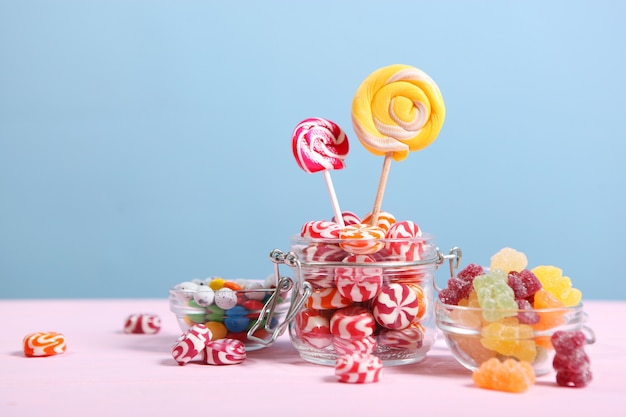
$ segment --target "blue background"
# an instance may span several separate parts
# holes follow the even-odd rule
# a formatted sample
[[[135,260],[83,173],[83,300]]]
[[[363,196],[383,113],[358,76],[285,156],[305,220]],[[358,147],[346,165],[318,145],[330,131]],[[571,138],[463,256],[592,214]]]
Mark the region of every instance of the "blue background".
[[[491,255],[506,245],[527,253],[531,265],[550,264],[561,267],[588,299],[626,299],[622,260],[626,254],[624,208],[626,108],[626,3],[617,1],[410,1],[220,2],[198,1],[0,1],[0,298],[166,297],[169,286],[195,277],[264,278],[274,270],[267,254],[274,248],[289,249],[289,237],[306,221],[333,216],[321,174],[306,174],[297,167],[290,150],[291,132],[300,120],[313,116],[329,118],[344,128],[352,145],[345,170],[332,173],[341,208],[362,214],[371,210],[383,160],[365,151],[354,135],[350,119],[351,100],[360,82],[375,69],[395,63],[411,64],[426,71],[440,85],[448,113],[440,136],[430,147],[392,165],[383,206],[399,219],[412,219],[434,235],[444,253],[455,245],[464,249],[463,263],[488,263]],[[438,272],[438,281],[445,282],[447,267]]]

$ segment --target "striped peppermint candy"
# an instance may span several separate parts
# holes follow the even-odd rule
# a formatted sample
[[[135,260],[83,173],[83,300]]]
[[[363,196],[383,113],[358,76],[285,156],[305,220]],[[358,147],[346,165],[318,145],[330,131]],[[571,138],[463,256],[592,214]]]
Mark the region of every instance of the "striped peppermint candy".
[[[341,240],[340,246],[349,253],[358,254],[372,254],[377,252],[384,247],[384,243],[382,240],[385,236],[385,231],[379,227],[365,224],[359,224],[357,225],[349,225],[340,230],[339,236]]]
[[[414,351],[422,347],[423,341],[423,332],[417,327],[410,326],[399,330],[393,330],[387,329],[380,332],[377,341],[379,345],[388,348],[398,350]]]
[[[408,327],[416,317],[419,311],[419,303],[416,292],[406,284],[392,283],[382,289],[372,302],[372,313],[377,322],[382,326],[389,329],[402,329]]]
[[[359,216],[352,212],[348,211],[343,211],[341,214],[343,221],[345,226],[359,224],[363,223]],[[336,217],[335,219],[334,215],[331,221],[336,222]]]
[[[132,314],[126,319],[124,327],[124,332],[128,334],[155,334],[159,332],[161,328],[161,319],[157,315],[151,314]]]
[[[295,324],[295,328],[296,334],[300,340],[309,345],[318,349],[322,349],[328,346],[332,343],[333,337],[330,331],[330,324],[327,316],[315,310],[309,309],[304,309],[296,315]]]
[[[422,235],[422,231],[417,224],[411,221],[401,221],[391,225],[386,234],[386,239],[385,248],[387,252],[397,260],[410,261],[420,260],[424,251],[424,246],[425,242],[421,239]]]
[[[302,227],[300,234],[303,237],[315,239],[338,239],[340,234],[341,228],[342,227],[338,224],[330,221],[322,220],[307,221]]]
[[[306,307],[312,309],[326,310],[331,309],[336,309],[350,306],[352,302],[341,294],[338,289],[333,287],[334,288],[324,288],[314,289],[306,303]]]
[[[302,262],[339,262],[345,257],[346,252],[337,245],[321,243],[316,243],[308,246],[302,250]],[[330,288],[335,286],[334,283],[335,273],[334,268],[321,266],[307,266],[302,269],[303,278],[312,284],[314,288]]]
[[[374,332],[376,328],[376,323],[372,315],[369,310],[363,307],[353,306],[337,310],[332,316],[330,320],[330,328],[331,332],[334,336],[346,339],[357,339],[371,336]]]
[[[389,231],[392,225],[396,223],[396,217],[390,213],[384,211],[380,211],[378,216],[377,223],[373,226],[377,226],[387,232]],[[372,213],[370,212],[363,218],[362,223],[365,224],[371,224],[372,217]]]
[[[335,370],[335,374],[339,382],[350,383],[367,383],[378,382],[382,375],[383,367],[382,360],[378,357],[372,354],[355,353],[340,356],[336,361]]]
[[[35,332],[24,337],[23,344],[24,355],[28,357],[46,357],[64,353],[66,349],[66,340],[63,334],[55,332]]]
[[[372,353],[377,345],[377,339],[373,336],[367,336],[367,337],[351,339],[346,339],[339,337],[334,337],[332,341],[333,347],[337,355],[342,355],[356,353]]]
[[[242,363],[246,358],[246,351],[244,343],[238,339],[226,338],[207,342],[204,357],[205,363],[211,365],[229,365]]]
[[[369,255],[364,255],[350,254],[341,261],[347,264],[346,267],[337,267],[335,270],[335,284],[341,295],[355,302],[363,302],[371,299],[377,294],[381,287],[383,282],[383,269],[380,267],[362,267],[350,266],[351,263],[372,263],[376,261]]]
[[[188,332],[180,336],[175,344],[172,348],[172,355],[175,361],[180,365],[184,365],[194,359],[205,349],[207,341],[211,339],[212,335],[209,329],[203,324],[196,324],[190,328]]]

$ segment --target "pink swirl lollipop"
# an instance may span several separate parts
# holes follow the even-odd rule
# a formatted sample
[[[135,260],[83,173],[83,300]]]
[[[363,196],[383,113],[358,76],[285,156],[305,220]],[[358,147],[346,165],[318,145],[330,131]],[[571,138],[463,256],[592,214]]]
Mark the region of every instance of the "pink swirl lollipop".
[[[337,222],[342,228],[344,225],[343,220],[329,171],[343,169],[345,166],[344,162],[349,150],[349,144],[347,136],[341,128],[333,122],[322,118],[307,118],[297,125],[292,135],[292,148],[295,159],[301,169],[308,173],[314,173],[323,171],[327,187]]]

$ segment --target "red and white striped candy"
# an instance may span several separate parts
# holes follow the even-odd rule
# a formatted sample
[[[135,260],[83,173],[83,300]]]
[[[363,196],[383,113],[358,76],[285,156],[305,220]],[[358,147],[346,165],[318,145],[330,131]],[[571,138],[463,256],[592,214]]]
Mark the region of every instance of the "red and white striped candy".
[[[344,131],[335,123],[329,120],[321,118],[308,118],[303,120],[297,125],[292,134],[292,150],[297,163],[306,173],[313,173],[326,170],[336,170],[343,169],[345,165],[344,161],[348,154],[349,150],[349,144],[348,139]]]
[[[332,316],[330,320],[330,328],[331,332],[334,336],[346,339],[355,339],[367,337],[372,335],[376,328],[376,323],[372,315],[369,310],[363,307],[354,306],[344,308],[336,311]]]
[[[378,343],[380,346],[384,346],[391,349],[414,351],[422,347],[423,341],[423,333],[416,327],[410,326],[403,329],[397,330],[389,330],[389,329],[381,331],[378,337]]]
[[[372,226],[365,224],[361,224],[357,225],[349,225],[340,230],[339,236],[341,240],[340,246],[348,252],[355,254],[372,254],[377,252],[384,247],[384,243],[382,240],[385,236],[385,231],[377,226]]]
[[[346,252],[337,245],[320,243],[318,244],[312,244],[303,249],[302,254],[302,262],[339,262],[345,257]],[[302,268],[303,278],[310,283],[316,288],[327,288],[334,287],[334,268],[330,267],[325,267],[307,266]]]
[[[161,319],[157,315],[149,314],[132,314],[126,319],[124,328],[124,332],[128,334],[155,334],[159,332],[161,328]]]
[[[315,239],[338,239],[339,237],[341,228],[339,224],[330,221],[321,220],[317,221],[310,221],[305,223],[302,227],[300,235],[303,237]]]
[[[180,365],[184,365],[194,359],[205,349],[207,341],[211,339],[211,332],[204,324],[197,324],[192,326],[188,332],[180,336],[172,349],[172,355],[175,361]]]
[[[242,363],[247,357],[244,343],[240,340],[229,338],[226,338],[213,341],[208,341],[205,348],[204,359],[205,363],[211,365],[229,365]]]
[[[387,232],[394,223],[396,223],[396,219],[395,216],[388,212],[380,211],[378,215],[377,223],[373,226],[377,226]],[[363,224],[371,224],[372,217],[372,213],[370,211],[365,217],[362,221]]]
[[[335,374],[339,382],[350,383],[365,383],[378,382],[383,372],[383,365],[380,358],[372,354],[355,353],[340,356],[336,361],[335,370]]]
[[[386,239],[390,239],[385,243],[385,248],[394,259],[405,261],[411,261],[420,260],[424,250],[424,242],[421,238],[422,232],[418,225],[411,221],[401,221],[391,225],[386,234]]]
[[[35,332],[24,337],[23,342],[24,355],[28,357],[46,357],[64,353],[66,349],[66,340],[63,334],[55,332]]]
[[[424,292],[424,289],[419,285],[415,283],[408,283],[407,285],[415,292],[418,299],[418,312],[414,321],[415,322],[420,321],[424,319],[426,314],[428,303],[427,298]]]
[[[371,256],[367,255],[361,255],[351,254],[341,261],[349,265],[345,267],[337,267],[335,270],[335,284],[341,295],[355,302],[362,302],[372,299],[378,292],[382,285],[383,279],[382,275],[383,271],[381,267],[363,267],[349,266],[350,263],[371,263],[375,262]]]
[[[331,309],[336,309],[346,307],[352,304],[350,300],[340,294],[337,288],[321,288],[317,289],[315,288],[305,304],[307,308],[324,310]]]
[[[336,354],[340,356],[342,355],[356,353],[372,353],[377,345],[377,339],[373,336],[369,336],[362,338],[350,339],[346,339],[338,337],[334,337],[332,343]]]
[[[355,213],[347,211],[343,211],[345,212],[342,212],[342,218],[345,226],[359,224],[363,223],[361,219]],[[336,223],[336,220],[334,216],[333,215],[332,221]]]
[[[296,316],[295,325],[296,334],[300,340],[309,345],[318,349],[322,349],[328,346],[332,343],[333,337],[330,331],[330,326],[329,319],[324,315],[315,310],[309,309],[304,309]]]
[[[408,327],[416,317],[419,311],[419,304],[417,294],[408,285],[396,283],[392,283],[382,289],[372,302],[372,313],[377,322],[382,326],[389,329],[400,329]]]

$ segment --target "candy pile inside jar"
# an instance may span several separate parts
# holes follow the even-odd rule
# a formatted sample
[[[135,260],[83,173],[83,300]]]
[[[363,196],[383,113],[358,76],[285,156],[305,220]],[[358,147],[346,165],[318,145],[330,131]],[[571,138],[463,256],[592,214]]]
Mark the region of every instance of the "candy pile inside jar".
[[[338,379],[343,382],[374,382],[378,380],[382,363],[392,365],[415,362],[423,359],[434,340],[434,326],[431,310],[433,272],[436,267],[437,251],[431,236],[425,235],[413,220],[396,221],[395,216],[381,210],[383,197],[391,162],[404,160],[412,152],[422,150],[431,144],[438,135],[445,117],[445,108],[439,88],[425,72],[407,65],[392,65],[375,70],[359,86],[352,101],[352,122],[357,138],[371,154],[384,157],[381,175],[372,210],[362,218],[351,212],[341,212],[329,171],[342,169],[349,149],[347,136],[339,126],[327,119],[317,118],[305,119],[297,125],[292,136],[293,154],[300,168],[308,173],[323,172],[334,213],[332,220],[311,220],[303,225],[300,234],[292,239],[291,247],[302,263],[301,279],[312,287],[312,293],[305,306],[289,327],[292,340],[303,358],[315,363],[335,364]],[[365,373],[345,376],[344,371],[355,368]]]
[[[205,279],[197,279],[179,283],[170,289],[170,309],[177,317],[182,330],[187,331],[195,325],[201,324],[209,330],[211,335],[211,340],[226,339],[236,339],[245,343],[247,350],[263,349],[264,345],[248,338],[247,334],[259,317],[267,301],[277,289],[272,276],[265,281],[253,280],[229,280],[219,277],[210,277]],[[272,327],[285,315],[290,303],[290,293],[281,293],[277,299],[274,317],[267,327]],[[268,334],[263,324],[255,332],[253,336],[263,339]]]
[[[533,383],[537,371],[545,372],[541,365],[553,353],[553,368],[557,373],[557,385],[579,387],[587,385],[591,380],[588,356],[581,350],[587,339],[581,329],[583,320],[581,291],[573,287],[571,279],[563,274],[559,267],[544,265],[528,269],[528,260],[524,253],[511,248],[503,248],[491,257],[491,262],[488,271],[478,264],[470,264],[448,280],[447,287],[439,291],[439,300],[444,304],[437,312],[437,325],[442,329],[448,343],[456,358],[470,369],[474,369],[474,380],[480,387],[516,392],[523,392]],[[562,342],[574,339],[580,350],[570,355],[570,343]]]

